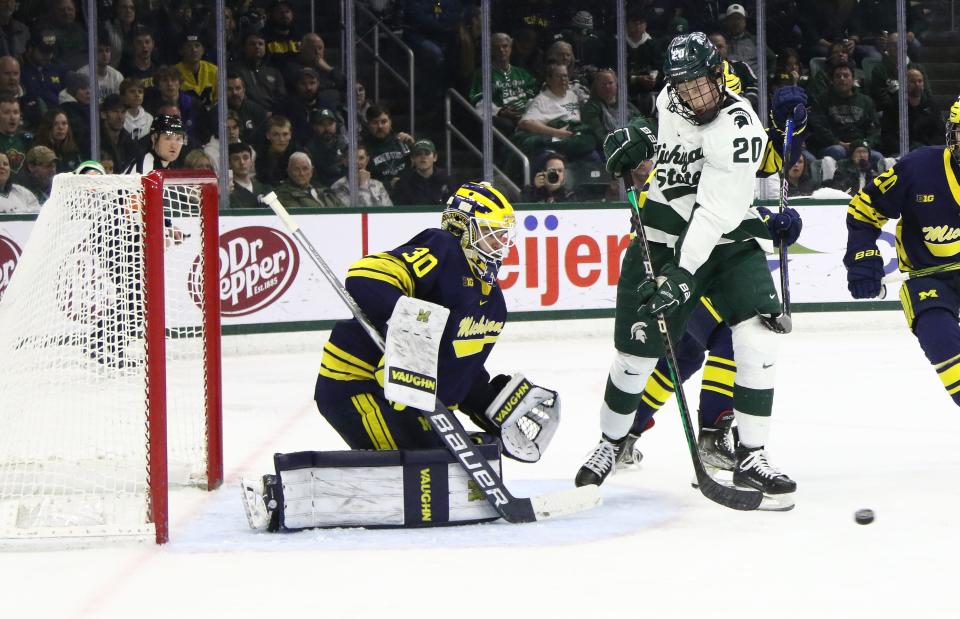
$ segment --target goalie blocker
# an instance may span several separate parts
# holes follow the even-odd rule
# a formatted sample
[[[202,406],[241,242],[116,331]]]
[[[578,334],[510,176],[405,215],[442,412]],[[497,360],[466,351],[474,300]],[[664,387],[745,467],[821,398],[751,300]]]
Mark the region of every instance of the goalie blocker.
[[[471,524],[492,521],[500,517],[471,478],[446,449],[428,449],[403,451],[345,451],[277,453],[274,457],[276,475],[263,475],[262,481],[252,483],[241,481],[243,503],[250,528],[277,532],[294,531],[312,528],[354,527],[377,528],[411,528]],[[495,470],[502,474],[499,449],[494,443],[477,448]]]

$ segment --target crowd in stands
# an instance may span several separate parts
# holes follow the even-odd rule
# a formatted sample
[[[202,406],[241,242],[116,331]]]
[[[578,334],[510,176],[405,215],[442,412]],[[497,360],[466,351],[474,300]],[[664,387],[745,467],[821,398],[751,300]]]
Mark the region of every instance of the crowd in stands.
[[[457,88],[478,110],[485,96],[481,78],[479,1],[471,0],[381,0],[367,3],[415,52],[418,136],[402,130],[385,101],[370,101],[363,83],[348,84],[338,62],[328,61],[324,38],[308,30],[310,3],[304,0],[226,0],[226,58],[216,58],[214,3],[197,0],[99,0],[95,67],[88,61],[85,4],[76,0],[0,1],[0,212],[36,212],[49,194],[53,174],[71,171],[83,160],[98,159],[108,171],[119,170],[149,147],[150,122],[158,113],[180,116],[189,138],[178,163],[229,174],[230,208],[259,207],[260,197],[274,190],[290,205],[313,207],[442,203],[459,181],[441,171],[435,141],[442,132],[440,106],[447,88]],[[803,157],[787,173],[790,195],[808,195],[822,185],[854,192],[899,153],[898,92],[906,91],[910,149],[943,142],[942,111],[935,108],[925,68],[914,60],[921,55],[925,2],[912,2],[908,16],[906,85],[898,82],[894,1],[843,2],[780,0],[768,3],[766,80],[759,80],[754,3],[627,0],[625,94],[618,91],[616,23],[615,3],[547,0],[494,1],[491,44],[492,88],[489,93],[496,129],[520,149],[532,165],[521,199],[543,203],[612,198],[616,188],[603,170],[602,141],[618,125],[619,98],[625,95],[628,115],[655,117],[655,96],[663,88],[663,52],[672,36],[694,30],[706,31],[726,62],[726,82],[757,108],[760,87],[802,86],[808,94],[809,122]],[[360,147],[357,158],[359,194],[351,198],[347,179],[346,88],[356,88]],[[217,126],[218,72],[226,71],[227,122],[222,135]],[[90,153],[89,105],[94,96],[99,104],[100,152]],[[496,165],[517,178],[518,161],[507,149],[496,149]],[[220,140],[227,141],[229,171],[218,171]],[[98,88],[90,92],[88,75],[96,73]]]

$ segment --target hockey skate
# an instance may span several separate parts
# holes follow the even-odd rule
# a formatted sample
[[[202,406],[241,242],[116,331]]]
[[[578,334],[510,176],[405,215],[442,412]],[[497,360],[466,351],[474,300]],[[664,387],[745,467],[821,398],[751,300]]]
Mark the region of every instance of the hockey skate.
[[[576,476],[575,483],[577,487],[588,485],[601,485],[607,477],[611,475],[616,469],[616,464],[626,439],[621,439],[613,442],[603,435],[600,441],[591,453],[586,463],[581,467]]]
[[[636,446],[636,441],[640,438],[641,434],[635,434],[631,432],[625,438],[616,463],[616,469],[619,471],[629,471],[638,469],[643,458],[643,454]]]
[[[736,466],[737,460],[735,451],[737,442],[736,429],[732,427],[734,419],[733,413],[729,412],[720,417],[714,427],[705,426],[701,428],[698,438],[698,448],[701,458],[708,473],[714,475],[719,471],[733,472]]]
[[[749,448],[737,445],[736,450],[737,463],[733,473],[733,481],[736,486],[758,490],[764,494],[763,503],[756,509],[772,511],[787,511],[794,507],[793,495],[796,490],[796,483],[787,476],[770,465],[763,447]]]
[[[246,518],[251,529],[275,531],[279,529],[279,514],[275,511],[278,505],[277,501],[273,496],[272,488],[277,484],[277,477],[273,475],[264,475],[261,481],[249,481],[241,479],[240,484],[242,501]]]

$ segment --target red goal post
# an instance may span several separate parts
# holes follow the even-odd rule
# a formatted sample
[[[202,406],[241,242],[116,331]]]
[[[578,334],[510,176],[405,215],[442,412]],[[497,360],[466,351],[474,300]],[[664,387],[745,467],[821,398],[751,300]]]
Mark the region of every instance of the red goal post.
[[[168,487],[195,484],[212,490],[222,484],[222,413],[220,349],[218,199],[216,178],[206,170],[173,170],[122,176],[57,175],[50,199],[43,207],[0,305],[0,535],[5,540],[130,536],[151,537],[159,544],[169,540]]]

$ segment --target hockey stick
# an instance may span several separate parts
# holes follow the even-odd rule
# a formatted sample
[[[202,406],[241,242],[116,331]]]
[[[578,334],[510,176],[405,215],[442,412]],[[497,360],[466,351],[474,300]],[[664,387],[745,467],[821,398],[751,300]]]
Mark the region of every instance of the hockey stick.
[[[779,264],[782,304],[781,315],[765,322],[779,333],[790,333],[792,329],[792,319],[789,284],[788,261],[788,248],[781,237],[779,252],[780,266]],[[788,193],[787,164],[791,156],[794,128],[793,118],[787,118],[785,125],[784,143],[780,176],[781,182],[779,196],[779,207],[778,212],[783,214],[788,204]]]
[[[763,501],[763,494],[757,491],[740,489],[719,483],[708,474],[701,459],[677,362],[671,337],[663,313],[656,316],[658,326],[662,339],[671,380],[674,384],[676,397],[684,431],[694,468],[699,490],[707,498],[717,503],[733,509],[747,511],[756,510]],[[636,187],[630,184],[627,189],[627,195],[636,216],[635,227],[642,251],[647,281],[655,280],[650,254],[649,246],[641,220]]]
[[[921,277],[960,270],[960,262],[922,268],[913,271],[899,272],[892,273],[882,278],[881,283],[881,291],[877,298],[885,300],[887,293],[886,285],[889,284],[902,282]]]
[[[487,500],[503,519],[511,523],[526,523],[579,512],[600,505],[601,499],[598,486],[586,486],[529,498],[514,497],[505,486],[499,475],[482,456],[452,412],[438,399],[434,411],[424,413],[433,430],[484,494]],[[385,349],[385,339],[373,325],[275,195],[272,191],[263,198],[310,257],[360,324],[381,350]]]

